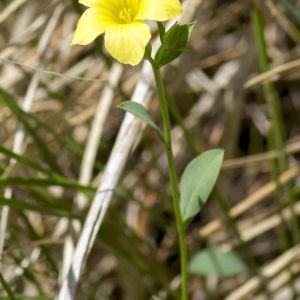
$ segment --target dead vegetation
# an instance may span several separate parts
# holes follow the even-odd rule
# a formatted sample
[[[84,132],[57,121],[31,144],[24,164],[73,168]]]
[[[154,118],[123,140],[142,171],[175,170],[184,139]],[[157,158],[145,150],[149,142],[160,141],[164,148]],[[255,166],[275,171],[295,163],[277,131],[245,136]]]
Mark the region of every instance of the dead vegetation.
[[[162,127],[157,98],[147,63],[134,67],[121,65],[110,57],[103,46],[103,38],[88,46],[69,46],[79,16],[84,7],[73,1],[0,0],[0,136],[1,206],[0,248],[2,253],[1,275],[17,299],[54,299],[58,294],[87,216],[93,219],[93,209],[89,211],[91,202],[102,201],[103,223],[98,234],[94,231],[95,242],[87,242],[85,251],[89,254],[78,284],[76,299],[149,299],[156,294],[162,299],[179,299],[179,267],[178,244],[171,200],[166,160],[161,143],[149,127],[116,108],[124,100],[132,99],[146,106],[156,123]],[[190,275],[189,290],[191,300],[211,299],[300,299],[299,263],[300,257],[299,206],[300,98],[299,82],[300,72],[300,2],[293,0],[239,1],[213,0],[185,0],[181,24],[197,20],[188,51],[164,70],[164,79],[170,99],[169,107],[172,115],[174,154],[179,178],[188,162],[199,153],[212,148],[225,148],[225,161],[216,187],[209,201],[187,230],[187,240],[190,258],[200,250],[215,247],[234,250],[248,266],[250,272],[229,276],[211,274],[206,276]],[[6,295],[8,291],[2,281],[1,299],[14,299]],[[157,43],[157,33],[153,25],[153,42]],[[108,212],[104,214],[111,199]]]

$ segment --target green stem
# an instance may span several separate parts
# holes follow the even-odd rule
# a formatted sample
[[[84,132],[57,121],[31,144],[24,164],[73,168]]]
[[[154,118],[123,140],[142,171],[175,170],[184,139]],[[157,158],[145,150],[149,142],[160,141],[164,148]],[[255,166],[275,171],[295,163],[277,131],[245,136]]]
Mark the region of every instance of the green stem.
[[[13,293],[9,286],[6,282],[1,272],[0,274],[0,282],[3,288],[6,292],[9,299],[12,300],[16,300],[16,298],[15,298]]]
[[[187,281],[187,250],[185,240],[184,224],[183,223],[180,211],[178,186],[176,173],[173,154],[172,150],[171,129],[166,99],[162,80],[159,67],[156,66],[154,61],[150,58],[149,60],[151,64],[153,71],[158,94],[159,98],[160,105],[164,126],[165,137],[166,141],[165,148],[168,160],[169,174],[171,182],[173,198],[173,202],[175,214],[177,228],[179,239],[180,250],[181,264],[181,278],[182,276],[181,290],[182,300],[188,300]]]
[[[281,113],[278,97],[272,83],[266,83],[263,85],[267,104],[270,112],[270,119],[271,127],[268,140],[269,148],[271,150],[282,150],[285,144],[284,125]],[[262,13],[259,7],[257,7],[252,14],[252,21],[257,44],[258,54],[261,72],[263,73],[269,70],[268,63],[268,58],[266,48],[266,44],[263,32],[264,32],[264,22]],[[291,218],[293,242],[296,244],[300,243],[300,238],[299,234],[300,230],[296,213],[294,208],[295,202],[294,196],[292,190],[291,184],[288,182],[284,188],[288,199],[288,203],[291,213]],[[285,250],[289,248],[288,238],[285,231],[284,219],[282,215],[282,205],[279,185],[277,184],[276,194],[275,195],[279,212],[281,216],[281,236],[283,248]],[[283,156],[282,158],[273,160],[273,177],[276,183],[278,181],[279,172],[288,171],[288,164],[287,157]]]
[[[300,22],[300,14],[297,10],[297,8],[288,1],[286,0],[278,0],[285,8],[298,22],[299,24]]]
[[[229,209],[226,201],[221,194],[218,188],[215,186],[212,193],[215,197],[217,199],[218,203],[227,219],[228,223],[232,230],[236,235],[245,253],[253,271],[256,275],[260,275],[260,271],[255,260],[252,255],[248,244],[243,241],[236,223],[233,217],[229,213]],[[183,132],[186,139],[186,141],[189,146],[195,157],[201,154],[200,153],[197,148],[194,142],[192,137],[189,132],[185,126],[180,113],[173,100],[168,93],[165,93],[168,107],[171,115],[182,129]],[[205,293],[209,294],[206,290]]]

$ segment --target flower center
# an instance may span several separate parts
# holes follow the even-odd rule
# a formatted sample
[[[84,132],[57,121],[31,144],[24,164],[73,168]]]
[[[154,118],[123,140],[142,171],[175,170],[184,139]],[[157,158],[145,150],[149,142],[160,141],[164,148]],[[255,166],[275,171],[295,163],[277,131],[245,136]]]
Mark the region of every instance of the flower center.
[[[133,21],[131,13],[131,8],[125,9],[127,8],[123,8],[119,15],[119,18],[123,20],[127,23],[132,23]]]

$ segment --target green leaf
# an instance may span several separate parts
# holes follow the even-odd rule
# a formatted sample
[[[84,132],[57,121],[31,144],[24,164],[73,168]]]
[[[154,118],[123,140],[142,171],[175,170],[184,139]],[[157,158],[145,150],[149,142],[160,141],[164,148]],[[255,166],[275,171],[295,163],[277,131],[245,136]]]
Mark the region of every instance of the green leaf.
[[[28,300],[54,300],[54,297],[42,296],[30,296],[22,294],[14,294],[15,299]],[[7,295],[1,294],[0,295],[0,299],[9,299]]]
[[[36,230],[33,226],[29,220],[27,216],[21,208],[18,212],[20,217],[22,220],[25,226],[23,228],[24,232],[27,231],[29,238],[36,241],[41,239],[42,238],[40,234],[36,232]],[[53,253],[46,245],[40,245],[41,247],[42,252],[49,265],[55,274],[58,275],[59,272],[56,263],[52,257]],[[24,270],[24,275],[28,276],[28,278],[34,279],[36,285],[40,292],[42,291],[38,282],[35,278],[35,274],[30,271],[32,270]]]
[[[72,206],[69,200],[65,199],[57,198],[51,194],[48,190],[42,187],[33,185],[29,187],[30,195],[30,196],[35,202],[40,203],[46,205],[50,205],[50,207],[56,207],[60,209],[67,209],[71,210]]]
[[[48,164],[52,169],[54,171],[57,173],[62,174],[60,170],[60,168],[56,162],[55,157],[55,155],[50,151],[48,146],[44,144],[44,141],[40,138],[36,132],[36,130],[29,124],[27,115],[18,105],[14,97],[7,93],[2,89],[0,87],[0,102],[1,102],[8,107],[13,114],[17,117],[19,122],[22,123],[25,128],[28,132],[34,139],[36,143],[39,147],[45,159]]]
[[[168,50],[171,49],[175,49],[179,40],[179,32],[180,24],[179,26],[177,22],[164,34],[162,41],[162,44],[164,48]]]
[[[6,292],[8,297],[8,299],[12,300],[16,300],[16,298],[15,298],[13,293],[11,289],[5,280],[1,272],[0,273],[0,282],[3,288]]]
[[[0,177],[0,187],[3,186],[11,186],[20,185],[28,187],[29,186],[59,186],[69,188],[73,188],[80,191],[95,191],[95,188],[94,188],[90,186],[86,186],[80,185],[75,182],[69,181],[66,180],[61,182],[46,178],[34,177],[36,178],[15,177]]]
[[[19,155],[4,147],[0,145],[0,153],[2,153],[6,155],[7,157],[12,158],[13,158],[19,162],[32,168],[43,173],[51,176],[52,174],[52,172],[43,168],[40,164],[38,164],[31,160],[25,157],[26,156]],[[53,173],[53,177],[55,175],[60,176],[57,174]]]
[[[152,296],[151,300],[162,300],[156,296]]]
[[[158,30],[161,42],[163,41],[163,37],[165,33],[165,28],[162,22],[157,21]]]
[[[178,42],[176,46],[176,48],[185,48],[191,36],[191,34],[196,23],[197,22],[194,22],[186,24],[180,26],[179,28],[178,37],[179,38]]]
[[[140,104],[135,102],[130,101],[126,101],[122,103],[118,106],[118,107],[126,111],[143,120],[151,126],[158,136],[161,141],[166,144],[166,141],[162,133],[158,127],[151,118],[149,114],[145,108]]]
[[[21,294],[14,294],[15,299],[28,300],[54,300],[54,297],[45,296],[41,295],[43,296],[32,296]],[[0,299],[9,299],[7,295],[1,294],[0,295]]]
[[[152,49],[152,45],[149,43],[148,43],[145,49],[144,58],[147,60],[151,60]]]
[[[192,258],[189,264],[189,272],[193,274],[200,275],[207,275],[214,274],[222,276],[229,276],[249,272],[249,270],[245,263],[243,262],[235,252],[231,251],[225,251],[220,248],[213,248],[209,249],[206,249],[199,252]]]
[[[183,52],[184,51],[179,51],[169,50],[163,49],[165,48],[161,46],[157,52],[155,58],[155,62],[158,67],[162,67],[162,66],[166,65],[174,60],[180,56]]]
[[[78,215],[73,214],[70,210],[60,209],[51,207],[48,205],[39,205],[32,203],[22,201],[15,199],[12,198],[8,199],[5,198],[0,196],[0,205],[4,205],[21,211],[26,210],[38,212],[42,214],[58,216],[59,217],[66,217],[72,219],[78,219],[82,218]]]
[[[216,149],[207,151],[202,154],[191,161],[186,168],[182,176],[181,181],[180,207],[182,218],[186,226],[191,219],[200,212],[201,209],[207,200],[210,194],[218,176],[221,166],[223,159],[224,151],[221,149]]]

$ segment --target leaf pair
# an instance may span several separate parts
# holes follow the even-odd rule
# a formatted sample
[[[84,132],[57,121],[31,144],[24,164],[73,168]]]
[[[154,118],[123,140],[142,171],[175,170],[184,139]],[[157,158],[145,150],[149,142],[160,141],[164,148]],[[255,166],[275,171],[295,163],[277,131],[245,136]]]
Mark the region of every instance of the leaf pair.
[[[222,164],[223,158],[223,150],[219,149],[215,149],[206,152],[197,157],[190,162],[182,175],[180,187],[181,188],[180,199],[180,207],[182,219],[186,227],[192,218],[198,214],[207,200],[214,186]],[[127,101],[118,106],[120,108],[147,122],[157,134],[161,141],[166,144],[164,136],[158,127],[151,118],[146,109],[142,105],[135,102]]]

